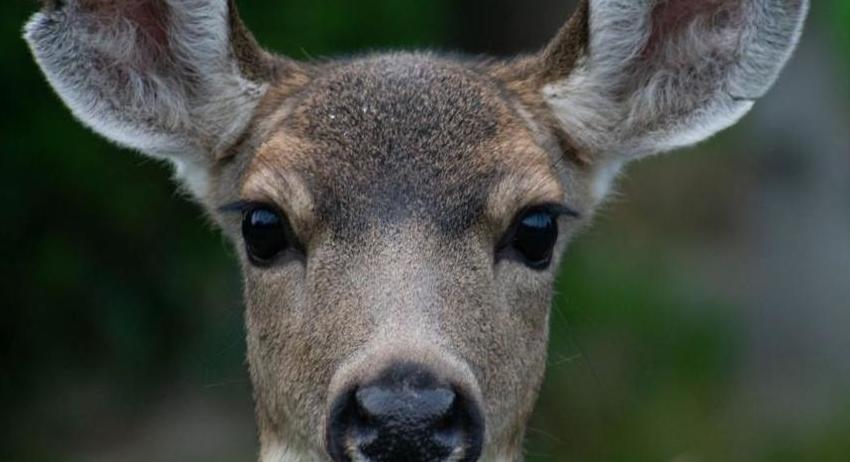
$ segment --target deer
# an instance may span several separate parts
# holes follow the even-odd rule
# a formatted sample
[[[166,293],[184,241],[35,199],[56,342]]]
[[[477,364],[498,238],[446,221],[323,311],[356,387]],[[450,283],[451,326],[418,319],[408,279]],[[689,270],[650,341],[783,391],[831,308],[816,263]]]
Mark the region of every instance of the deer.
[[[554,279],[568,242],[590,222],[628,162],[699,143],[739,121],[773,85],[798,43],[809,7],[809,0],[582,0],[551,42],[538,52],[509,58],[470,57],[421,51],[371,53],[335,59],[299,61],[263,50],[241,19],[234,0],[46,0],[25,26],[25,39],[50,85],[79,121],[118,145],[173,164],[177,182],[204,210],[235,248],[243,274],[248,371],[252,382],[261,462],[354,461],[375,462],[522,461],[525,429],[544,377]]]

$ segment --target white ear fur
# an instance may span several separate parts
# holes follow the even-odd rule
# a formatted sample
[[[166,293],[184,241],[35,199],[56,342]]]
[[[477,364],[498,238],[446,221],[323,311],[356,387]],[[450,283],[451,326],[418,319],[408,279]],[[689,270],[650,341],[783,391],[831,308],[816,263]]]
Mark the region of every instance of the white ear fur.
[[[235,141],[247,126],[255,108],[266,87],[266,83],[252,81],[243,76],[231,46],[228,0],[125,0],[121,2],[104,2],[103,11],[95,11],[80,0],[69,0],[59,9],[47,9],[34,15],[25,28],[25,37],[37,61],[50,83],[77,118],[97,132],[118,143],[155,157],[172,160],[179,175],[194,194],[202,198],[207,192],[207,170],[214,155]],[[139,6],[154,8],[167,8],[161,29],[166,38],[160,44],[144,26],[121,14],[122,10]]]
[[[569,134],[584,148],[618,162],[694,144],[736,123],[773,84],[798,42],[809,4],[808,0],[589,0],[588,41],[575,68],[566,78],[549,83],[543,89],[544,97]],[[658,24],[665,8],[676,8],[686,13],[674,16],[683,22],[668,30]]]

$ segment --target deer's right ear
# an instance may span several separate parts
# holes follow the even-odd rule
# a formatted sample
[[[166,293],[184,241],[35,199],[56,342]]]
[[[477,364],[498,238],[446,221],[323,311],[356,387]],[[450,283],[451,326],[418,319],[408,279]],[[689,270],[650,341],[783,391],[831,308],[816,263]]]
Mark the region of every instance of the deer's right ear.
[[[175,163],[179,175],[195,195],[202,196],[206,193],[206,173],[216,156],[237,140],[247,127],[258,103],[283,62],[260,49],[241,23],[232,0],[44,0],[42,11],[34,15],[25,28],[25,37],[37,61],[50,83],[77,118],[100,134],[120,144]]]

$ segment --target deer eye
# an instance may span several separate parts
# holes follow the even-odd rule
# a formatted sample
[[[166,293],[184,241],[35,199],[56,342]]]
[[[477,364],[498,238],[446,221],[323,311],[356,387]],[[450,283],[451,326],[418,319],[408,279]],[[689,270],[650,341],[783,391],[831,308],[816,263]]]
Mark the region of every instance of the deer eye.
[[[289,230],[285,219],[277,212],[267,207],[259,206],[243,212],[242,232],[246,247],[247,255],[252,263],[259,266],[268,265],[281,253],[290,247]]]
[[[545,209],[531,209],[520,215],[509,233],[503,241],[503,246],[512,254],[516,255],[524,263],[532,269],[542,270],[548,267],[552,260],[553,250],[558,237],[558,228],[556,215]]]

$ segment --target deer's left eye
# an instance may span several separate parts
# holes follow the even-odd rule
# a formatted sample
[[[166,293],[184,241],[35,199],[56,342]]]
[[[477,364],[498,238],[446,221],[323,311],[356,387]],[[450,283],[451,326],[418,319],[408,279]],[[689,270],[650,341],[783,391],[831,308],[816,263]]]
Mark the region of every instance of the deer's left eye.
[[[501,249],[500,253],[506,252],[518,259],[532,269],[543,270],[549,266],[552,259],[554,246],[558,237],[558,228],[556,215],[545,209],[532,209],[521,214],[500,245]]]
[[[512,246],[525,258],[527,264],[533,268],[540,269],[547,267],[552,260],[553,248],[558,236],[558,228],[556,218],[551,214],[543,210],[529,213],[522,217],[517,227]]]

